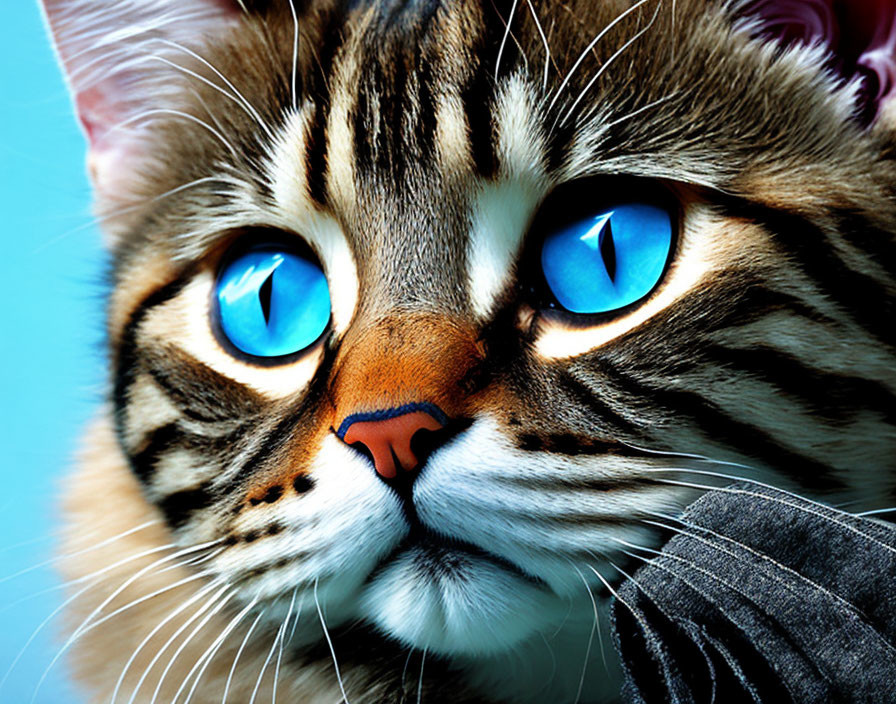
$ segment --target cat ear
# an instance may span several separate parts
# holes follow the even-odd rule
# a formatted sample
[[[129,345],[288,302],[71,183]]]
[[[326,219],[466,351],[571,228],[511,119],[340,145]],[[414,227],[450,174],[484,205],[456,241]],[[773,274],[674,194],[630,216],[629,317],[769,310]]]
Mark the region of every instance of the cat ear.
[[[877,119],[881,127],[896,131],[896,0],[865,0],[855,3],[845,3],[846,22],[857,31],[863,49],[856,62],[857,71],[863,78],[863,99],[868,107],[868,115],[872,120]]]
[[[823,46],[829,55],[828,67],[848,81],[856,81],[860,84],[856,96],[856,116],[862,124],[871,125],[879,121],[881,128],[896,129],[896,0],[748,0],[735,3],[737,14],[750,19],[754,34],[786,46],[797,44]]]
[[[165,66],[164,57],[172,52],[174,43],[195,48],[198,42],[205,42],[237,21],[243,6],[241,0],[42,0],[46,19],[67,78],[77,114],[89,142],[88,166],[99,200],[126,201],[127,187],[146,141],[141,124],[152,111],[170,106],[171,65]]]

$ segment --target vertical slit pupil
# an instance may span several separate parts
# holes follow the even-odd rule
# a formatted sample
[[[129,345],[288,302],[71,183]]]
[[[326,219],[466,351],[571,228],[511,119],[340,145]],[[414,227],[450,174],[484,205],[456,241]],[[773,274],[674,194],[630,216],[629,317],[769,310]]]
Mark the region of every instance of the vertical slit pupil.
[[[270,320],[273,279],[275,271],[271,273],[261,286],[259,290],[259,299],[266,324],[269,324]]]
[[[616,252],[612,230],[612,219],[608,219],[605,224],[600,236],[600,250],[608,274],[611,281],[615,284],[615,278],[617,266],[616,257]]]

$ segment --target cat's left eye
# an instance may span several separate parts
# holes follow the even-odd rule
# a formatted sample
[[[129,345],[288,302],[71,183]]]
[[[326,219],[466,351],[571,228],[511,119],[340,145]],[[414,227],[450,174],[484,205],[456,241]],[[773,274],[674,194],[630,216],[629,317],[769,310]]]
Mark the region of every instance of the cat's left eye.
[[[541,245],[540,262],[543,277],[551,296],[562,309],[577,314],[603,314],[623,309],[645,298],[661,280],[671,253],[673,240],[673,222],[669,209],[657,202],[645,201],[623,201],[594,209],[548,231]]]
[[[285,245],[270,244],[255,247],[230,259],[218,275],[215,292],[217,323],[226,340],[239,351],[256,358],[281,358],[302,351],[317,341],[326,329],[330,318],[330,296],[326,277],[320,265],[311,255]]]

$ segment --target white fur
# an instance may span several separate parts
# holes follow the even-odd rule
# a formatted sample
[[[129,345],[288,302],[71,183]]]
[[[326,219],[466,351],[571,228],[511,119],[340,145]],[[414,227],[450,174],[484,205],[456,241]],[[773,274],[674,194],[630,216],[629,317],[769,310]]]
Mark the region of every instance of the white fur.
[[[364,615],[384,632],[414,648],[442,655],[474,656],[511,649],[535,631],[546,628],[563,611],[551,595],[508,571],[484,559],[456,551],[438,574],[429,574],[416,563],[423,558],[424,548],[417,547],[404,552],[388,566],[364,592],[361,607]]]
[[[501,172],[498,181],[480,182],[475,186],[470,208],[472,224],[468,248],[470,298],[474,312],[481,320],[488,319],[496,300],[508,283],[512,266],[536,208],[548,187],[543,160],[545,148],[543,131],[532,88],[520,77],[514,76],[505,82],[498,94],[495,106],[498,156]]]

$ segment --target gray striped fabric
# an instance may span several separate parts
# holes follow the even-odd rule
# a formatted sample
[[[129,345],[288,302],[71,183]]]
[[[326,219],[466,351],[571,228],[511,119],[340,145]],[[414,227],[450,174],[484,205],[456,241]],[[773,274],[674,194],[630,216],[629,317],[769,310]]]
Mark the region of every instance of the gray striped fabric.
[[[888,523],[847,514],[765,486],[741,483],[706,494],[688,508],[663,551],[626,581],[613,608],[616,643],[626,668],[625,701],[636,703],[764,702],[806,704],[838,702],[896,702],[896,529]]]

